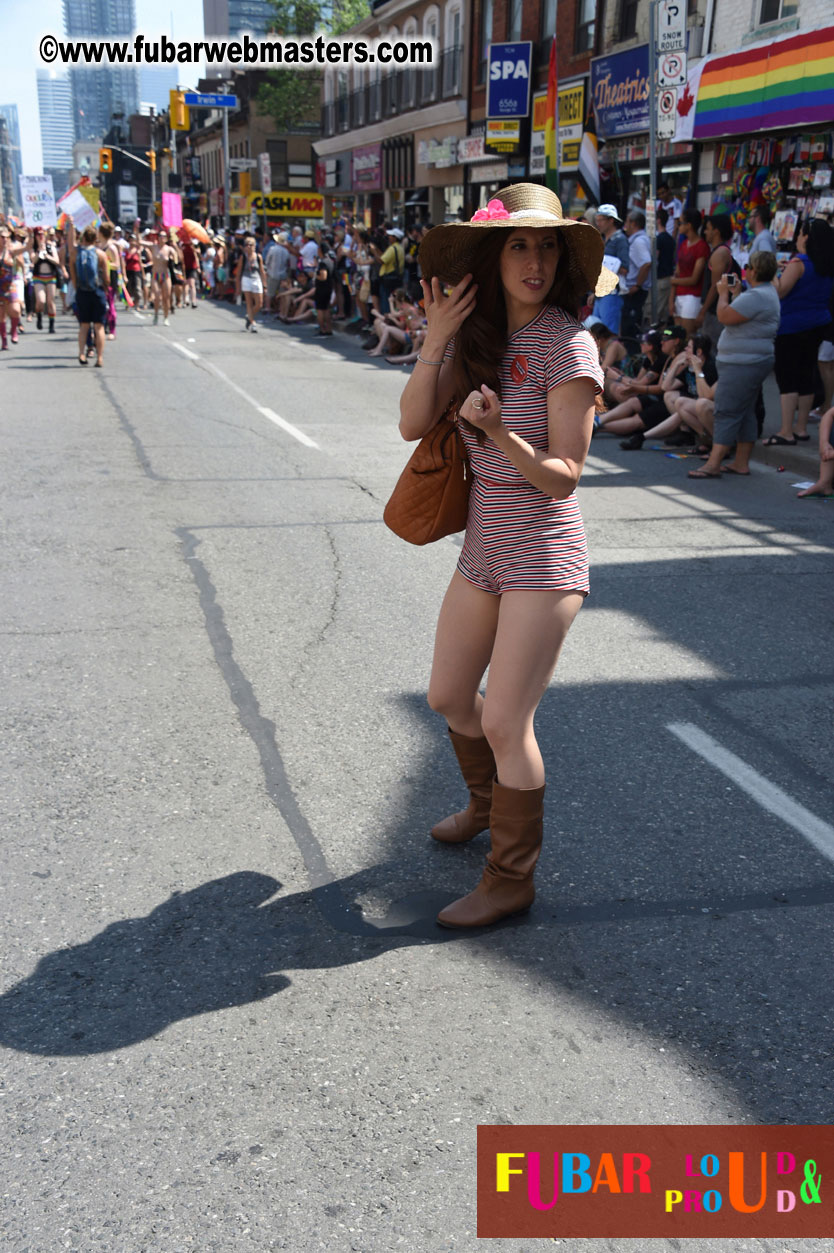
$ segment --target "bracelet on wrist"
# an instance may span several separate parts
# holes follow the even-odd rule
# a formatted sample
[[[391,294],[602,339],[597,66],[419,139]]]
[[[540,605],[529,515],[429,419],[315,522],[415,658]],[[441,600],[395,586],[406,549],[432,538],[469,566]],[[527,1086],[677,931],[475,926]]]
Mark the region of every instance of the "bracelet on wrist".
[[[419,362],[428,366],[442,366],[444,363],[443,359],[436,361],[428,360],[423,357],[418,353],[416,360]]]

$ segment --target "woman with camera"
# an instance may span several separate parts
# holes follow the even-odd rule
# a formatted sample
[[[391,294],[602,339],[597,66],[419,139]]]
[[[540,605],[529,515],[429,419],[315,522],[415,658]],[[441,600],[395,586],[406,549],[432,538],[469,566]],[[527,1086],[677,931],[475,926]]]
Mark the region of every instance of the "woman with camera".
[[[775,254],[759,250],[750,257],[746,270],[748,290],[737,295],[730,305],[730,292],[738,289],[738,276],[725,274],[718,281],[717,318],[724,328],[719,339],[716,360],[718,376],[714,399],[713,438],[712,451],[703,467],[689,472],[688,477],[694,479],[716,479],[724,473],[744,476],[749,475],[749,459],[757,436],[756,403],[759,389],[773,367],[775,338],[779,327],[779,297],[773,284],[777,266]],[[737,450],[732,461],[722,465],[725,456],[735,443]]]

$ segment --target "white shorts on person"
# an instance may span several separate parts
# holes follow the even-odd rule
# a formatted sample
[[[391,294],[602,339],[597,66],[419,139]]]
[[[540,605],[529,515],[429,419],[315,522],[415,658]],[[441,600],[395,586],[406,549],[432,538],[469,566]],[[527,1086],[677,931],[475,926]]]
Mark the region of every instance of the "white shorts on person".
[[[244,276],[241,281],[241,289],[243,293],[263,294],[263,286],[260,277],[248,277]]]
[[[702,301],[700,297],[695,295],[676,295],[675,300],[674,309],[676,317],[688,320],[694,320],[698,315],[702,306]]]

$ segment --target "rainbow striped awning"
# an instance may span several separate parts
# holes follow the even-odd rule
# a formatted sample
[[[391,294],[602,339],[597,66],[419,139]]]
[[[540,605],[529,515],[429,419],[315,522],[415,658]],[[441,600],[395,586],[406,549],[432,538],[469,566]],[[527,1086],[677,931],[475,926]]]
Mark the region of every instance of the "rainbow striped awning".
[[[834,118],[834,27],[804,33],[754,49],[710,59],[704,67],[699,86],[694,124],[694,138],[700,139],[832,122]]]

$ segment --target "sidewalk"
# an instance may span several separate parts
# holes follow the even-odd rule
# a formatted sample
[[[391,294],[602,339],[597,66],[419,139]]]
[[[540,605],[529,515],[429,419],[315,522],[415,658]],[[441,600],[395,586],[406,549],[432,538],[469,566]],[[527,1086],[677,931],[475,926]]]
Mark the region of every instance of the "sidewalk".
[[[808,429],[810,437],[807,443],[786,446],[766,447],[760,441],[755,444],[752,459],[758,463],[776,467],[783,467],[787,471],[801,475],[809,480],[816,481],[819,469],[818,423],[810,423]],[[772,373],[764,383],[764,396],[766,415],[764,430],[764,438],[778,431],[781,421],[779,395],[774,375]]]

